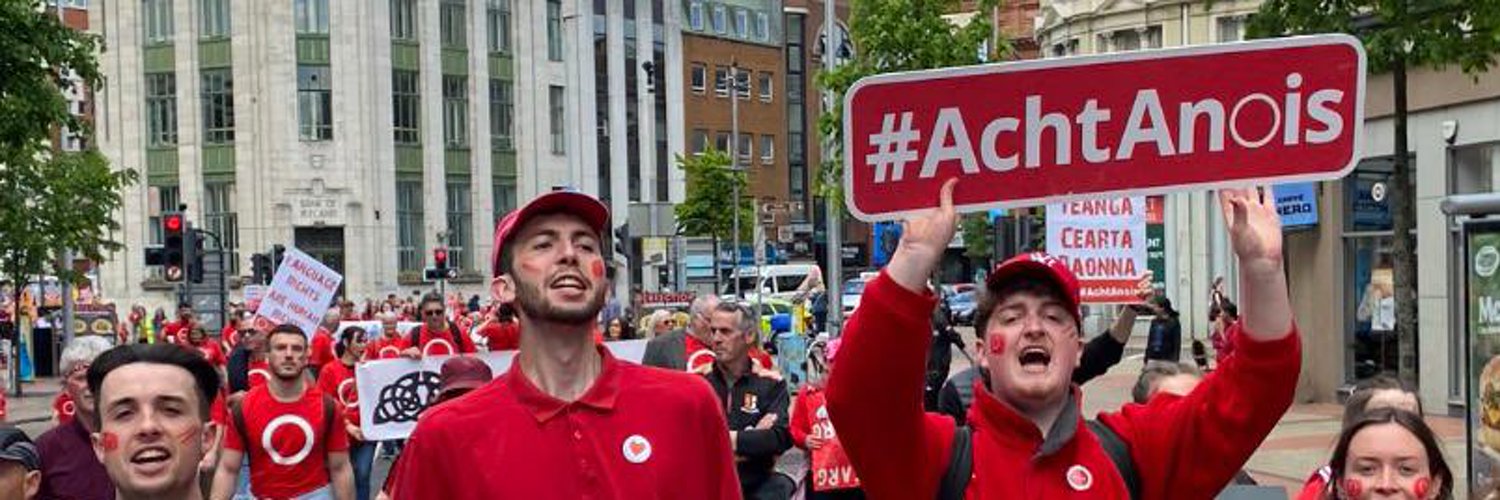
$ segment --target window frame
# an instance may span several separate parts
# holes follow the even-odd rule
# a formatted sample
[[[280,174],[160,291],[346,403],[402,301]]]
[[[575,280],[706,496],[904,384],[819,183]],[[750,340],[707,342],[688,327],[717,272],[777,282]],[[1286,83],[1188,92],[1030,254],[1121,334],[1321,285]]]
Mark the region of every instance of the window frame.
[[[509,151],[514,150],[514,86],[511,81],[492,77],[489,81],[490,98],[491,146],[492,150]]]
[[[329,35],[329,0],[293,0],[293,9],[295,30],[297,35]]]
[[[561,17],[561,0],[546,0],[547,53],[549,61],[560,62],[564,60],[564,53]]]
[[[175,24],[173,6],[173,0],[141,0],[142,35],[145,45],[166,44],[174,42]]]
[[[459,50],[468,50],[468,28],[467,7],[464,2],[452,0],[441,0],[439,7],[440,33],[439,32],[440,47],[444,49]]]
[[[333,140],[331,65],[303,64],[297,66],[298,118],[299,139],[304,142],[320,142]],[[325,77],[317,81],[307,75],[314,72],[319,73]],[[320,83],[317,85],[311,85],[315,81]]]
[[[567,154],[565,88],[557,85],[548,85],[548,94],[550,153],[554,155],[563,155]]]
[[[444,125],[444,146],[449,149],[464,149],[470,146],[468,100],[468,77],[464,75],[448,75],[444,74],[441,81],[442,89],[442,105]]]
[[[422,145],[421,87],[420,72],[415,70],[392,69],[392,80],[393,142],[398,145]]]
[[[760,160],[763,165],[772,165],[775,161],[775,136],[771,134],[762,134],[760,137]]]
[[[418,31],[416,19],[417,14],[416,5],[417,0],[390,0],[390,35],[392,40],[416,41]]]
[[[761,102],[771,103],[774,99],[774,74],[770,72],[758,72],[758,78],[759,90],[758,95]]]
[[[158,72],[145,74],[145,91],[144,95],[147,123],[146,141],[149,148],[175,147],[178,143],[178,119],[176,105],[176,93],[177,89],[175,72]]]
[[[229,67],[200,70],[200,107],[202,116],[203,143],[216,145],[233,144],[235,140],[235,123],[233,93],[233,72]]]
[[[397,179],[396,184],[396,201],[398,269],[405,272],[420,272],[425,266],[425,259],[423,219],[424,215],[423,204],[423,181],[419,178],[414,179]]]
[[[511,14],[508,0],[488,0],[486,12],[486,17],[488,29],[487,36],[487,47],[490,54],[510,54],[512,50],[512,32],[510,24]]]
[[[695,62],[690,64],[690,88],[693,93],[702,94],[706,92],[707,82],[707,65]]]
[[[218,39],[231,37],[231,0],[200,0],[199,9],[199,35],[200,39]]]

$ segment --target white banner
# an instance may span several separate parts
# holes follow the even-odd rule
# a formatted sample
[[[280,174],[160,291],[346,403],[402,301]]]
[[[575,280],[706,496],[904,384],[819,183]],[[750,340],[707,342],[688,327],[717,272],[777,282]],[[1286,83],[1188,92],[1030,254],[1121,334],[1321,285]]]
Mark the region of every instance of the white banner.
[[[298,326],[309,336],[317,328],[342,280],[342,276],[315,259],[293,247],[288,247],[285,256],[256,312],[261,319],[277,325],[287,323]]]
[[[1123,303],[1138,302],[1135,293],[1136,282],[1147,273],[1146,201],[1144,197],[1130,197],[1092,200],[1048,205],[1046,213],[1047,252],[1062,259],[1079,279],[1081,300],[1085,303]]]
[[[356,368],[357,387],[362,431],[368,440],[376,441],[381,440],[405,439],[415,427],[418,415],[429,406],[436,397],[441,382],[439,375],[442,364],[449,356],[435,356],[420,360],[392,359],[360,363]],[[617,359],[639,363],[644,353],[647,340],[632,340],[605,343]],[[482,352],[476,356],[489,364],[496,378],[508,370],[516,351]]]

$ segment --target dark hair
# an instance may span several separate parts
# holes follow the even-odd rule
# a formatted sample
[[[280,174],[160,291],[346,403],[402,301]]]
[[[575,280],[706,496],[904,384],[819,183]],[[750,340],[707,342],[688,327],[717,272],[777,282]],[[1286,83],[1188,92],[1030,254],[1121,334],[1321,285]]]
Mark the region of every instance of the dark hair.
[[[1360,418],[1366,412],[1369,401],[1375,393],[1381,390],[1396,390],[1411,394],[1417,401],[1417,410],[1419,414],[1423,412],[1420,399],[1415,397],[1415,390],[1408,384],[1392,376],[1381,374],[1358,382],[1346,401],[1343,418],[1343,426],[1348,427]]]
[[[1167,316],[1174,319],[1179,317],[1179,313],[1174,309],[1170,300],[1165,295],[1159,295],[1151,299],[1154,304],[1161,309],[1165,314]]]
[[[496,318],[502,321],[513,321],[516,316],[515,306],[509,302],[499,304],[496,310]]]
[[[422,296],[419,301],[417,306],[419,314],[422,313],[421,309],[425,307],[429,303],[436,303],[441,306],[442,306],[446,312],[446,306],[443,297],[436,293],[429,293]]]
[[[974,314],[974,328],[979,339],[984,339],[989,319],[996,307],[1004,300],[1014,294],[1021,293],[1052,297],[1064,303],[1068,303],[1067,296],[1059,285],[1054,281],[1037,272],[1033,272],[1020,275],[1009,280],[997,288],[986,287],[978,292],[978,298]],[[1077,325],[1080,330],[1080,336],[1082,325]]]
[[[305,332],[298,326],[289,323],[286,323],[276,326],[270,330],[266,337],[266,342],[268,346],[276,335],[294,335],[304,340],[304,344],[308,340]]]
[[[1451,499],[1454,479],[1435,434],[1420,416],[1414,413],[1394,408],[1378,408],[1361,414],[1351,425],[1346,425],[1341,433],[1328,464],[1331,471],[1329,487],[1335,489],[1344,477],[1344,470],[1348,460],[1349,447],[1355,435],[1369,426],[1391,423],[1397,424],[1415,436],[1422,444],[1427,455],[1429,472],[1440,483],[1437,499],[1442,500]]]
[[[365,329],[359,326],[349,326],[341,332],[335,348],[336,353],[341,359],[347,349],[347,345],[351,343],[358,335],[358,338],[364,338],[368,333]]]
[[[195,351],[169,344],[129,344],[110,349],[97,357],[90,366],[87,375],[88,387],[95,396],[95,414],[99,415],[99,406],[103,400],[101,392],[102,384],[108,374],[118,368],[135,363],[148,363],[175,366],[183,369],[189,373],[195,381],[196,392],[199,397],[199,415],[202,420],[208,421],[212,404],[220,388],[218,373],[212,365],[201,355]]]
[[[1132,389],[1132,398],[1135,403],[1146,404],[1153,394],[1155,385],[1162,379],[1180,375],[1189,375],[1201,378],[1201,373],[1194,366],[1184,363],[1165,363],[1150,365],[1142,371]]]
[[[1221,314],[1226,315],[1230,321],[1235,320],[1239,317],[1237,306],[1233,303],[1224,298],[1222,303],[1214,303],[1210,305],[1208,316],[1210,322],[1217,320]]]

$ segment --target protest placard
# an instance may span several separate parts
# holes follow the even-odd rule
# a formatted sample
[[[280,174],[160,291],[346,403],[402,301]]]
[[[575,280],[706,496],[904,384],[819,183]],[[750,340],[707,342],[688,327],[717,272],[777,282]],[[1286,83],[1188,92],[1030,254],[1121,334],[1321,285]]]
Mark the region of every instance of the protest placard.
[[[451,356],[436,356],[419,359],[391,359],[363,362],[356,366],[357,391],[362,431],[368,440],[405,439],[415,427],[417,416],[431,404],[436,397],[440,382],[439,376],[441,364]],[[639,363],[644,353],[646,340],[632,340],[605,343],[618,360]],[[498,377],[509,369],[516,351],[480,352],[477,357],[489,365],[494,376]]]
[[[825,397],[823,391],[814,391],[807,394],[807,407],[812,409],[810,436],[824,441],[821,447],[811,451],[811,467],[814,491],[824,491],[857,488],[860,482],[848,457],[837,437],[827,411]]]
[[[262,326],[289,323],[297,326],[310,335],[318,326],[342,280],[342,276],[315,259],[293,247],[288,247],[285,256],[261,302],[256,310],[257,324]]]
[[[1047,252],[1062,259],[1079,280],[1082,303],[1137,303],[1136,285],[1149,269],[1147,261],[1146,202],[1144,197],[1131,197],[1048,204],[1046,214]]]
[[[1360,160],[1366,71],[1363,46],[1347,34],[1313,36],[1048,59],[878,75],[857,81],[845,95],[843,123],[845,202],[853,216],[868,222],[900,219],[936,206],[941,185],[949,178],[960,178],[954,201],[961,213],[1084,199],[1144,195],[1199,189],[1341,178]]]

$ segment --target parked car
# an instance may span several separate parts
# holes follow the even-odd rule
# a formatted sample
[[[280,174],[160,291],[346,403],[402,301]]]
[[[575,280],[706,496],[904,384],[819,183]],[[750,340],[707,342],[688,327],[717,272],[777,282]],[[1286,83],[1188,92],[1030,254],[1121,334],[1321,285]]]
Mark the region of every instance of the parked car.
[[[859,305],[862,294],[868,280],[856,278],[845,282],[842,288],[841,297],[841,304],[843,312],[845,318],[852,314]]]
[[[731,274],[729,282],[724,283],[721,298],[728,300],[742,300],[753,301],[757,295],[763,294],[766,298],[791,299],[797,296],[797,289],[809,274],[818,271],[815,264],[779,264],[756,267],[752,266],[742,267]],[[740,292],[738,296],[735,295],[735,281],[739,282]]]
[[[947,303],[950,314],[950,320],[953,324],[962,325],[972,325],[974,320],[974,315],[976,307],[976,298],[974,289],[969,291],[959,292],[951,295],[946,298]]]

